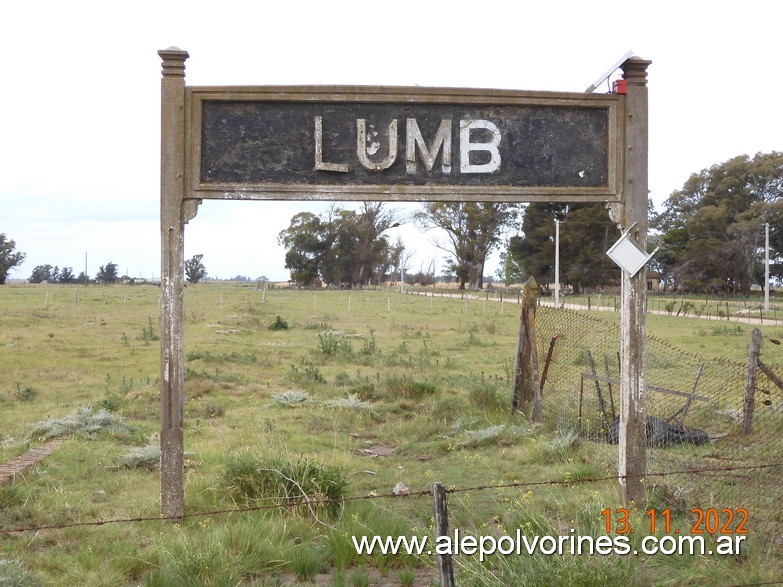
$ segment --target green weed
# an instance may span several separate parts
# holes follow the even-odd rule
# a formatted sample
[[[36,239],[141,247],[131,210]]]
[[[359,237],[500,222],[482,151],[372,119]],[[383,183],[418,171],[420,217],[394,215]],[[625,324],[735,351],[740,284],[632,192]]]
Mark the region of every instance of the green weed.
[[[311,385],[325,384],[326,380],[318,368],[308,361],[302,361],[302,368],[292,365],[287,376],[291,382],[301,385]]]
[[[351,341],[345,339],[331,332],[318,333],[319,343],[315,352],[325,357],[348,359],[353,355],[353,350]]]
[[[426,381],[419,381],[404,375],[402,376],[396,376],[388,378],[385,382],[385,386],[389,393],[396,397],[401,397],[418,400],[428,396],[432,396],[436,394],[437,389],[435,385]]]
[[[334,519],[342,509],[342,500],[346,495],[348,485],[346,473],[339,467],[321,464],[313,460],[302,457],[292,460],[283,456],[259,456],[243,455],[232,458],[226,465],[221,478],[221,484],[233,499],[248,501],[265,500],[286,507],[292,512],[316,517],[325,513]]]
[[[153,325],[152,317],[148,317],[148,321],[147,326],[143,327],[141,332],[136,338],[144,343],[145,346],[149,346],[151,342],[160,340],[160,337],[157,333]]]
[[[279,315],[277,315],[274,321],[269,325],[268,329],[274,331],[284,330],[288,330],[289,327],[288,322]]]

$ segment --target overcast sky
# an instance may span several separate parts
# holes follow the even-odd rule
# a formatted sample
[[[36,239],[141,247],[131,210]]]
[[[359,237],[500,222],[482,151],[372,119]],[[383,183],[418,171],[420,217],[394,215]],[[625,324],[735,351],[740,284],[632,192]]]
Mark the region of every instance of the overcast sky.
[[[628,50],[653,62],[648,71],[650,98],[650,191],[657,207],[694,172],[736,156],[783,149],[783,130],[780,26],[783,21],[783,3],[765,1],[537,2],[486,0],[479,2],[415,0],[302,2],[166,1],[124,3],[71,1],[6,2],[0,10],[0,114],[0,228],[28,257],[9,277],[25,278],[41,263],[75,268],[92,276],[110,260],[132,277],[159,277],[160,60],[156,51],[174,45],[189,52],[185,81],[190,85],[353,84],[496,88],[582,92]],[[284,281],[288,276],[276,237],[303,202],[205,202],[186,230],[186,258],[201,252],[209,275],[227,278],[238,274]],[[405,226],[394,230],[416,254],[413,270],[435,258],[440,273],[443,257],[414,226]],[[328,205],[308,204],[317,213]]]

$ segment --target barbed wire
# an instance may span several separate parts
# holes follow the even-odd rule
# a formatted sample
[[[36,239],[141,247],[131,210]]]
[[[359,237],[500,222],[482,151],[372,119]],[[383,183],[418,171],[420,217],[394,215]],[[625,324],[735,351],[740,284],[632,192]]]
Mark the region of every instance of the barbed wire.
[[[315,505],[342,504],[353,501],[364,501],[380,499],[396,499],[417,498],[432,495],[432,490],[428,489],[415,492],[372,494],[334,499],[309,499],[300,503],[272,504],[186,513],[181,516],[147,516],[63,523],[32,527],[21,527],[9,529],[0,529],[0,535],[8,535],[17,533],[67,529],[78,527],[96,527],[113,524],[168,521],[177,522],[192,518],[277,509],[288,509],[305,505]],[[482,485],[463,488],[451,486],[445,488],[445,492],[452,494],[491,490],[536,487],[535,486],[569,485],[615,481],[630,477],[630,475],[617,475],[574,480],[567,479]],[[652,472],[645,474],[644,478],[693,473],[706,473],[764,469],[783,467],[783,462],[756,465],[709,467],[672,471]]]

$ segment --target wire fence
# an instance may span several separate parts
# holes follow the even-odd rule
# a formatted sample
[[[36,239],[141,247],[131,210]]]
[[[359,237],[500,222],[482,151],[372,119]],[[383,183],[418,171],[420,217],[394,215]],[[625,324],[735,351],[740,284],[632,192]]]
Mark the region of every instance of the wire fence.
[[[769,537],[779,539],[781,527],[780,499],[783,495],[780,471],[773,468],[749,471],[741,467],[774,463],[781,458],[783,423],[783,368],[763,364],[765,340],[759,352],[762,369],[750,369],[748,362],[705,358],[650,336],[647,340],[647,360],[645,376],[648,449],[649,492],[656,492],[670,505],[687,511],[690,507],[747,508],[753,515],[755,528]],[[543,388],[543,422],[550,429],[566,431],[598,441],[616,442],[619,411],[619,325],[584,313],[562,308],[539,306],[536,317],[537,349],[548,375]],[[751,370],[754,377],[755,400],[749,412],[745,399]],[[687,471],[656,479],[656,473]]]

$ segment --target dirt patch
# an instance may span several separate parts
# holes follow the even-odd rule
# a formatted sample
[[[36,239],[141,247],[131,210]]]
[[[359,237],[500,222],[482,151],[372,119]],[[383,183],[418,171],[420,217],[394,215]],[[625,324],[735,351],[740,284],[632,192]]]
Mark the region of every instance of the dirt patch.
[[[355,452],[358,456],[373,457],[384,457],[393,455],[395,452],[395,447],[388,445],[377,445],[357,450]]]

